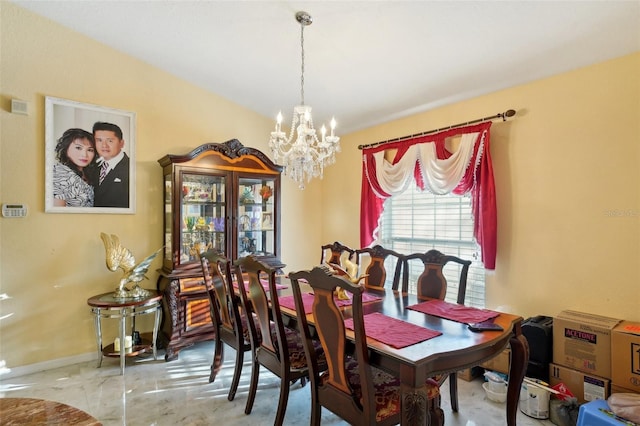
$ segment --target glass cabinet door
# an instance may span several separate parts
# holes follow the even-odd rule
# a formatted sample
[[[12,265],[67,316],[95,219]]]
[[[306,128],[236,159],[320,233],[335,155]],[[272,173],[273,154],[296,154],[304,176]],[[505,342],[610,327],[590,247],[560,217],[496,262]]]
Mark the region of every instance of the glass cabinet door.
[[[226,253],[226,218],[228,217],[226,209],[226,181],[225,176],[219,176],[208,174],[199,174],[182,172],[181,201],[181,216],[182,220],[181,227],[180,264],[198,260],[198,253],[213,249]]]
[[[276,214],[274,201],[276,198],[274,192],[276,187],[274,178],[256,177],[240,177],[238,181],[237,231],[237,245],[238,257],[244,257],[250,254],[274,254],[276,250]]]
[[[172,217],[172,174],[165,174],[164,177],[164,232],[164,259],[170,266],[172,263],[172,238],[173,234],[172,229],[173,222]]]

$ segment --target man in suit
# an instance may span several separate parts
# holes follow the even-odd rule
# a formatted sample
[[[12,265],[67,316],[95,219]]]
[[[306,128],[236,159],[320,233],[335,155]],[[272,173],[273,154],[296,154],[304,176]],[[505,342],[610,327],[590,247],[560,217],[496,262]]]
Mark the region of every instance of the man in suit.
[[[130,161],[126,153],[122,150],[124,147],[125,141],[120,127],[114,124],[105,122],[96,122],[93,127],[93,133],[96,144],[97,151],[100,156],[99,163],[97,185],[94,192],[94,207],[110,207],[129,208],[129,183]]]

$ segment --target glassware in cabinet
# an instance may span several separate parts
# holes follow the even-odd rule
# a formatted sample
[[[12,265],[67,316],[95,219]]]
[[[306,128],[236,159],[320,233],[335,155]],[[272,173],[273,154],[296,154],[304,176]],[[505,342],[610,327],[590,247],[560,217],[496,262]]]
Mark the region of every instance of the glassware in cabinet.
[[[239,219],[237,232],[238,238],[237,244],[238,250],[238,257],[243,257],[252,254],[273,254],[277,252],[276,224],[277,219],[274,204],[274,192],[277,187],[275,178],[265,177],[241,177],[238,181],[239,194],[237,210]]]

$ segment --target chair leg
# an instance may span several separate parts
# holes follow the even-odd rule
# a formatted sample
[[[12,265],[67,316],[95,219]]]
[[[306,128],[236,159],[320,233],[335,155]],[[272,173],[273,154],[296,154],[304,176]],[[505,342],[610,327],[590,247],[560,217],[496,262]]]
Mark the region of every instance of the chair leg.
[[[430,419],[428,424],[436,426],[444,426],[444,413],[440,406],[441,397],[438,396],[431,400],[428,401],[428,411],[427,413]]]
[[[290,387],[290,380],[287,374],[285,378],[284,376],[281,381],[280,391],[280,395],[277,412],[276,418],[273,426],[283,426],[284,418],[287,406],[288,398]]]
[[[213,383],[218,373],[220,370],[222,365],[222,361],[224,356],[224,350],[222,341],[217,337],[215,341],[214,354],[214,358],[211,367],[211,371],[209,379],[209,383]],[[219,333],[216,334],[219,336]]]
[[[235,396],[239,383],[241,375],[244,358],[244,353],[243,349],[239,345],[239,349],[235,352],[237,352],[233,378],[232,381],[228,396],[228,400],[231,401],[235,398]]]
[[[450,399],[451,407],[453,412],[458,412],[458,403],[457,380],[457,374],[452,372],[449,376]]]
[[[322,407],[318,401],[317,388],[315,388],[315,384],[311,382],[311,411],[310,426],[320,426],[321,416]]]
[[[257,356],[252,350],[252,355],[253,359],[252,368],[251,379],[248,397],[245,409],[245,414],[250,414],[252,409],[253,404],[255,399],[257,388],[259,375],[260,365],[257,360]]]

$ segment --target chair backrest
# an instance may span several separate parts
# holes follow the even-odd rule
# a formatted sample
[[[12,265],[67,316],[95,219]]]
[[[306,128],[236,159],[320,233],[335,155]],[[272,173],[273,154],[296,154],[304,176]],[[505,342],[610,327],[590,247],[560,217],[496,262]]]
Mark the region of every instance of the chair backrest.
[[[462,265],[458,286],[457,303],[464,304],[466,294],[466,290],[468,270],[472,262],[453,256],[444,254],[437,250],[430,250],[425,253],[416,253],[404,256],[404,261],[403,288],[408,287],[409,262],[414,259],[420,259],[424,266],[424,270],[416,281],[417,295],[420,298],[434,298],[442,300],[446,297],[447,285],[447,281],[443,273],[443,267],[449,262],[453,262]]]
[[[326,407],[352,424],[375,424],[376,416],[376,408],[374,388],[367,348],[362,309],[362,295],[365,287],[350,282],[341,276],[335,275],[330,268],[322,265],[310,271],[303,271],[290,273],[299,326],[303,337],[303,343],[310,371],[310,381],[318,403]],[[333,295],[336,288],[342,288],[351,295],[353,301],[352,310],[355,339],[355,352],[354,357],[357,361],[361,387],[361,399],[348,380],[347,365],[354,359],[345,353],[350,344],[346,337],[346,329],[342,312],[337,306]],[[324,351],[328,368],[325,373],[320,373],[306,315],[312,315],[315,330]],[[300,289],[300,280],[305,280],[313,290],[314,301],[312,312],[305,312]]]
[[[241,299],[245,312],[255,312],[254,318],[257,323],[251,320],[247,321],[252,344],[256,348],[260,347],[260,351],[256,351],[259,362],[270,369],[279,370],[282,362],[289,359],[289,355],[284,328],[284,324],[277,296],[276,281],[276,274],[282,267],[286,266],[272,257],[263,259],[259,256],[250,255],[234,261],[236,277],[243,277],[249,281],[246,290],[245,285],[239,284]],[[270,293],[276,297],[268,298],[261,280],[267,280]],[[275,334],[272,334],[272,323],[274,326]]]
[[[401,273],[404,260],[404,256],[392,250],[383,247],[378,244],[370,248],[356,249],[356,261],[359,265],[364,266],[367,259],[366,267],[359,273],[367,275],[364,279],[364,286],[370,289],[383,289],[387,280],[387,271],[385,265],[385,260],[389,257],[395,258],[395,264],[392,285],[392,290],[398,290],[401,278]],[[407,290],[403,288],[405,293]]]
[[[224,255],[214,250],[211,250],[204,253],[200,254],[200,259],[204,278],[210,300],[212,319],[215,327],[223,327],[235,333],[241,333],[241,318],[237,303],[233,301],[234,295],[233,284],[231,270],[231,261],[227,259]]]
[[[336,241],[336,242],[330,244],[326,244],[321,246],[321,255],[320,264],[328,263],[332,263],[343,267],[342,257],[345,256],[349,259],[352,259],[355,253],[355,250]]]

